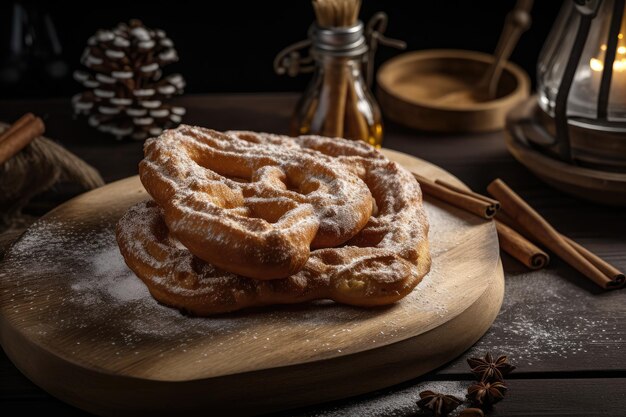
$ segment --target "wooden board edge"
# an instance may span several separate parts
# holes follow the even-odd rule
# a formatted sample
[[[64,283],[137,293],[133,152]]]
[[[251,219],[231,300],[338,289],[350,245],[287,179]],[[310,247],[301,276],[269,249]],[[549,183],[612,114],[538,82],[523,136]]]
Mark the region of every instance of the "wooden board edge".
[[[35,344],[11,326],[0,315],[0,341],[7,355],[24,375],[51,394],[70,404],[87,411],[102,415],[168,415],[174,412],[192,415],[206,415],[207,410],[241,416],[282,410],[330,401],[364,393],[416,378],[452,360],[473,345],[489,328],[499,312],[504,294],[504,274],[500,260],[491,286],[467,309],[443,325],[414,337],[373,350],[327,360],[221,377],[181,382],[154,381],[101,373],[64,360]],[[460,338],[449,340],[450,334],[461,334]],[[336,380],[348,381],[338,389]],[[67,380],[74,381],[68,389]],[[313,392],[310,386],[317,386]]]

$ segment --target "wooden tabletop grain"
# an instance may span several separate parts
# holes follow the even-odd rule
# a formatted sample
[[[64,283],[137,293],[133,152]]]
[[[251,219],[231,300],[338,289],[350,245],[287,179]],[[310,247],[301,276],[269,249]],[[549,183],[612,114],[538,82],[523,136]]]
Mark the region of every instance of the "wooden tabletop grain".
[[[509,356],[518,369],[509,378],[510,393],[489,415],[498,416],[626,416],[626,290],[603,292],[556,257],[547,269],[532,273],[503,253],[506,280],[505,301],[499,316],[489,332],[472,348],[461,357],[424,377],[378,392],[329,404],[286,412],[280,415],[317,416],[408,416],[417,413],[416,401],[419,391],[433,388],[461,397],[472,378],[465,362],[467,357],[481,355],[488,351]],[[457,176],[476,191],[484,192],[487,184],[496,177],[502,178],[560,231],[616,265],[622,270],[626,269],[626,209],[596,205],[570,197],[543,184],[512,158],[505,149],[502,132],[477,135],[440,135],[414,131],[387,123],[384,146],[420,157],[440,166]],[[28,110],[44,118],[48,136],[55,139],[97,168],[108,182],[136,174],[137,164],[142,157],[141,142],[118,142],[73,119],[69,99],[0,101],[0,121],[12,121]],[[290,114],[296,99],[293,94],[187,96],[177,101],[189,110],[183,121],[222,130],[241,129],[286,133]],[[8,415],[20,413],[57,412],[67,415],[85,414],[46,394],[21,374],[2,352],[0,356],[0,409]],[[38,197],[27,209],[32,215],[40,215],[80,192],[75,186],[61,185]]]

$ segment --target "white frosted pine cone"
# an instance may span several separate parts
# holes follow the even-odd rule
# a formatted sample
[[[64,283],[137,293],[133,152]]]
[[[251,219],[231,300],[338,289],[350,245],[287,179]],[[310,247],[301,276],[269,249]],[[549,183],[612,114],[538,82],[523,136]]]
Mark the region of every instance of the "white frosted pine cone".
[[[131,20],[128,24],[122,23],[112,30],[99,30],[89,39],[81,60],[86,69],[74,71],[74,78],[87,89],[73,97],[72,104],[76,114],[88,116],[88,123],[99,130],[113,135],[118,139],[129,138],[141,140],[158,135],[165,129],[175,127],[180,123],[185,112],[184,108],[167,104],[173,96],[182,94],[185,86],[185,79],[179,74],[163,76],[162,69],[165,65],[178,61],[178,56],[173,43],[162,30],[147,29],[140,20]]]

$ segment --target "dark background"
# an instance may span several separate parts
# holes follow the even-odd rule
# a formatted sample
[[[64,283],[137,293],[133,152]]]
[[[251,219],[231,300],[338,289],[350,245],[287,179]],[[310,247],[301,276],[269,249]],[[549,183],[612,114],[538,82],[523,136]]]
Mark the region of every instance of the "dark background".
[[[72,70],[76,69],[87,38],[99,28],[111,28],[119,22],[134,18],[142,19],[147,26],[164,29],[175,42],[181,61],[168,67],[165,72],[181,72],[188,82],[187,93],[285,91],[302,90],[308,78],[305,74],[294,79],[273,73],[272,60],[282,48],[306,37],[307,26],[315,19],[309,0],[302,0],[218,2],[156,1],[149,2],[112,0],[99,2],[21,1],[29,18],[21,23],[35,30],[31,46],[26,48],[27,54],[13,55],[10,47],[11,33],[15,30],[14,7],[17,2],[4,0],[0,4],[0,98],[69,96],[80,89],[70,76]],[[506,14],[514,5],[514,0],[449,0],[427,1],[387,0],[365,0],[360,16],[365,21],[377,11],[385,11],[389,16],[388,36],[405,40],[409,50],[436,48],[458,48],[490,52],[494,49]],[[562,2],[561,1],[535,1],[532,27],[523,36],[511,59],[522,66],[533,79],[538,54]],[[47,13],[56,28],[62,51],[58,57],[53,56],[43,17]],[[382,47],[377,56],[378,64],[400,52]],[[24,37],[16,39],[23,44]]]

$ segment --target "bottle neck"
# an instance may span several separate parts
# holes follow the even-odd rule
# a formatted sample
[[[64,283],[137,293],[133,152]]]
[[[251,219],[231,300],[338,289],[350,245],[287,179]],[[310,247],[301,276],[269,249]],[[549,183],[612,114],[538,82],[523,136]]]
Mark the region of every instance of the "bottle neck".
[[[363,22],[359,21],[354,26],[346,27],[334,27],[328,28],[320,27],[314,23],[309,30],[309,38],[311,41],[311,53],[315,56],[323,57],[362,58],[368,50],[367,43],[364,34]]]

